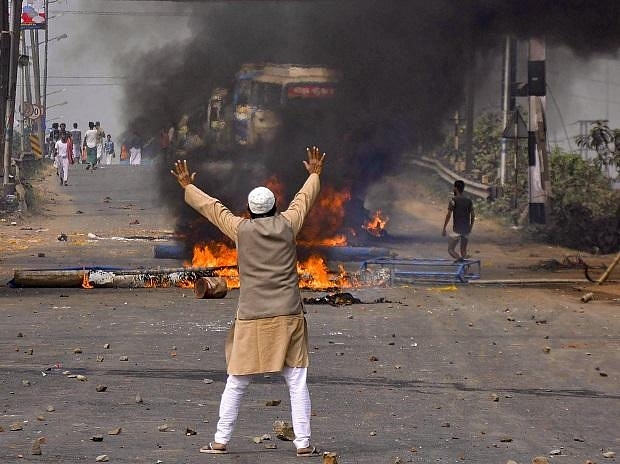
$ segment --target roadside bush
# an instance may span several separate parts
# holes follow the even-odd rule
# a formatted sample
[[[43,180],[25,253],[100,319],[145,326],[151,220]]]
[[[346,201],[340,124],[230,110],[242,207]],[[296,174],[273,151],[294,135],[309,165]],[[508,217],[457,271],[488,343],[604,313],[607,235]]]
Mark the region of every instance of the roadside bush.
[[[49,201],[47,193],[44,188],[44,179],[55,171],[52,165],[52,161],[48,159],[40,160],[29,160],[22,163],[22,169],[20,175],[20,181],[25,188],[26,196],[25,198],[29,213],[34,214],[41,214],[44,208],[45,204]]]
[[[609,179],[604,176],[596,165],[583,160],[580,156],[573,154],[565,154],[556,149],[550,157],[550,165],[552,188],[552,197],[550,203],[550,222],[539,231],[548,242],[568,247],[587,251],[598,250],[603,253],[611,253],[620,249],[620,192],[611,189]]]

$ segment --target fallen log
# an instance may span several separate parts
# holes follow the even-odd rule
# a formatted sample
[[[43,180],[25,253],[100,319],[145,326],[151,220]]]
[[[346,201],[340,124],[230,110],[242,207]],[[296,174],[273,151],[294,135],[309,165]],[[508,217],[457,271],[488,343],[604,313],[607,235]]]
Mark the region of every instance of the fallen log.
[[[137,288],[182,286],[188,283],[193,283],[197,278],[214,276],[217,270],[229,268],[229,266],[221,267],[189,268],[143,269],[95,268],[40,269],[15,270],[13,279],[8,284],[13,287],[62,288],[98,287],[109,288]]]
[[[13,280],[8,284],[15,287],[62,288],[81,287],[84,280],[84,276],[89,274],[89,270],[49,270],[45,271],[37,270],[15,270]]]
[[[227,292],[227,288],[226,279],[219,277],[198,277],[194,283],[194,293],[197,299],[218,298],[222,298],[226,296]]]
[[[606,270],[597,282],[597,285],[600,285],[606,281],[613,270],[618,264],[620,261],[620,252],[619,252],[612,263]]]

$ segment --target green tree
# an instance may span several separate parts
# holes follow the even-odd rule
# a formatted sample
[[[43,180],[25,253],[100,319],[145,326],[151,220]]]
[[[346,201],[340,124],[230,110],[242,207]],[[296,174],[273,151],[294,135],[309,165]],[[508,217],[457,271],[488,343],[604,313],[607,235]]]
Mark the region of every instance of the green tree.
[[[578,146],[594,150],[598,156],[594,160],[595,165],[600,169],[615,166],[616,170],[620,170],[620,129],[612,129],[603,121],[596,121],[592,126],[591,130],[586,134],[575,137]]]

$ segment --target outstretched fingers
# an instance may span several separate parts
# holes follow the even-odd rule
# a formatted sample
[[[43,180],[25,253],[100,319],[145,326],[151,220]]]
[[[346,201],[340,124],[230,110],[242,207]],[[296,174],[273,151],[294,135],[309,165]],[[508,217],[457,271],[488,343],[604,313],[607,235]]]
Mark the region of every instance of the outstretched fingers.
[[[190,174],[189,169],[187,164],[187,160],[177,160],[174,165],[174,169],[170,171],[175,177],[182,187],[185,187],[189,184],[194,182],[196,175],[196,171]]]
[[[316,146],[306,148],[307,152],[308,160],[303,162],[307,170],[311,173],[315,173],[320,174],[322,169],[322,165],[326,155],[325,153],[321,153],[320,149]]]
[[[311,146],[313,147],[307,147],[307,149],[308,157],[310,161],[314,160],[318,160],[321,155],[320,149],[316,146]],[[324,152],[323,154],[323,158],[325,156]]]

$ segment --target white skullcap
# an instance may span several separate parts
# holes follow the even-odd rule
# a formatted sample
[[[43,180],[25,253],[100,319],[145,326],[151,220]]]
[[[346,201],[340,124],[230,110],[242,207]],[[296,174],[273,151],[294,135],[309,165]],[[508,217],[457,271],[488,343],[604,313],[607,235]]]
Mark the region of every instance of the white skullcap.
[[[255,214],[263,214],[269,212],[273,207],[275,203],[275,197],[272,191],[265,187],[260,186],[254,189],[249,193],[248,198],[248,205],[251,212]]]

